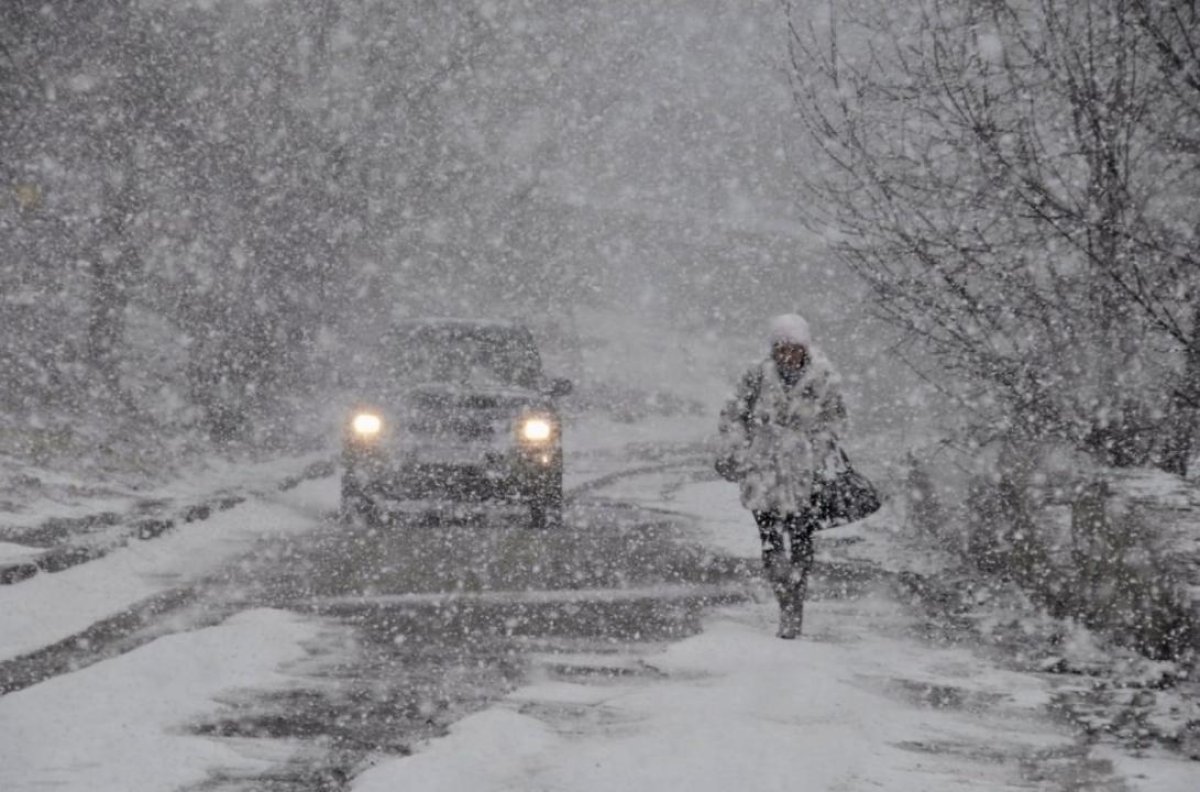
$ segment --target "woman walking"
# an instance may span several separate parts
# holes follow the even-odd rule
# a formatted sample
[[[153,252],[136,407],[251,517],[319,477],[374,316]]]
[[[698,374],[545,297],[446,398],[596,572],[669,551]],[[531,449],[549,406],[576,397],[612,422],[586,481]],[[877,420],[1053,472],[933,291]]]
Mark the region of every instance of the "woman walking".
[[[812,506],[815,480],[835,442],[846,416],[838,375],[824,355],[813,344],[808,323],[796,314],[776,316],[769,325],[770,356],[750,368],[744,375],[734,396],[722,410],[719,428],[722,452],[716,468],[724,478],[739,483],[742,504],[753,513],[760,535],[765,573],[780,604],[779,638],[791,639],[800,635],[808,575],[813,562],[813,535],[819,520]]]

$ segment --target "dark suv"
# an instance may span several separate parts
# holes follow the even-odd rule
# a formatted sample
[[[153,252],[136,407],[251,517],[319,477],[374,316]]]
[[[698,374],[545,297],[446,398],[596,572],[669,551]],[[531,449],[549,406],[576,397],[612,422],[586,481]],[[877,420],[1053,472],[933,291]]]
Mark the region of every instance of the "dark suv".
[[[562,522],[562,421],[555,401],[571,391],[570,381],[544,377],[539,353],[529,330],[520,324],[458,320],[423,320],[396,325],[367,359],[357,381],[356,405],[345,420],[343,449],[342,514],[378,522],[389,500],[507,500],[528,504],[535,528]]]

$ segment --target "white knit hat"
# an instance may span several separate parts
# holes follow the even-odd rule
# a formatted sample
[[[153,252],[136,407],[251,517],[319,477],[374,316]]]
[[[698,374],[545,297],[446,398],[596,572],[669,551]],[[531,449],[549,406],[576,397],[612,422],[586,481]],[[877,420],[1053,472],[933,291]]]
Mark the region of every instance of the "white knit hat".
[[[796,314],[784,314],[774,317],[769,323],[769,339],[772,346],[782,343],[798,344],[810,348],[812,344],[812,336],[808,322],[802,317]]]

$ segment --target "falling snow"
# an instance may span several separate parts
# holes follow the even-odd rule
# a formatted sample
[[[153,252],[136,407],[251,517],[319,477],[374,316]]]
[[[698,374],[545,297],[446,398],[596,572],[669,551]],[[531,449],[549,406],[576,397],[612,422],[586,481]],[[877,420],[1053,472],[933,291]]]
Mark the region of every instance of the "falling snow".
[[[1200,272],[1195,245],[1200,143],[1200,17],[1179,1],[755,0],[751,3],[347,0],[8,0],[0,5],[0,789],[156,790],[627,789],[1197,790],[1200,786],[1200,448]]]

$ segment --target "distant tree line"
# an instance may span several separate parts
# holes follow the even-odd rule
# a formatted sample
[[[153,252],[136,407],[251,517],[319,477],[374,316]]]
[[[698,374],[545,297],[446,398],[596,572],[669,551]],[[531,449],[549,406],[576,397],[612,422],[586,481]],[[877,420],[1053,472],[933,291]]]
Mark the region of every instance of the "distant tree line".
[[[979,443],[1000,437],[1067,443],[1115,466],[1153,464],[1177,473],[1187,472],[1200,404],[1200,256],[1196,210],[1200,174],[1200,8],[1185,0],[920,0],[903,4],[872,0],[784,2],[794,105],[805,149],[822,154],[805,173],[807,219],[828,239],[835,258],[870,283],[879,313],[904,331],[914,360],[934,360],[927,374],[968,411]]]
[[[174,433],[186,425],[217,441],[263,439],[291,434],[297,404],[326,386],[345,348],[394,315],[420,310],[456,313],[485,295],[509,308],[546,304],[548,291],[570,288],[575,275],[562,265],[555,207],[541,202],[536,170],[516,179],[470,127],[474,113],[509,122],[525,110],[520,95],[506,93],[503,102],[486,103],[485,78],[511,55],[509,20],[471,8],[444,9],[428,3],[325,0],[182,3],[139,0],[6,0],[0,7],[0,418],[14,426],[85,422],[118,430],[123,422],[143,433]],[[536,31],[521,45],[535,47]]]

